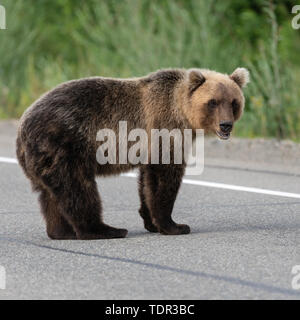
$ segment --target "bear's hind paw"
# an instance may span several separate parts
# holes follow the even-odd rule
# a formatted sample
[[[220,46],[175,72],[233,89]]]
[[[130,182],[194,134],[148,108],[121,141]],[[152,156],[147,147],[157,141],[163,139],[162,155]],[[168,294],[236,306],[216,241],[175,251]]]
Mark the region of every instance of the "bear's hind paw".
[[[77,235],[77,239],[82,240],[87,240],[106,239],[120,238],[124,238],[127,236],[128,232],[128,230],[124,229],[120,229],[112,227],[105,225],[99,232],[95,233],[81,233]]]

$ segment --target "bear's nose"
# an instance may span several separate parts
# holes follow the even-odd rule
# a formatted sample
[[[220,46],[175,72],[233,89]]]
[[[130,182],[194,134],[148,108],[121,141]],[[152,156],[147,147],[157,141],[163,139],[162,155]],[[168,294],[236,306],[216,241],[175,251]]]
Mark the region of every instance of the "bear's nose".
[[[222,132],[227,133],[229,133],[232,129],[233,123],[229,121],[223,121],[225,122],[220,122],[220,125],[219,125]]]

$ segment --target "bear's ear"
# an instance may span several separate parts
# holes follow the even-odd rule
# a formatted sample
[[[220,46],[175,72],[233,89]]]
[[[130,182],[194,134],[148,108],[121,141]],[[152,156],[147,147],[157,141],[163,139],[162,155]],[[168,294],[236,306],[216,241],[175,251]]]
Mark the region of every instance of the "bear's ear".
[[[230,78],[238,84],[240,88],[242,88],[246,86],[249,83],[250,79],[249,71],[245,68],[237,68],[230,76]]]
[[[203,84],[206,80],[202,73],[200,71],[196,70],[191,70],[189,74],[189,91],[190,95],[199,87]]]

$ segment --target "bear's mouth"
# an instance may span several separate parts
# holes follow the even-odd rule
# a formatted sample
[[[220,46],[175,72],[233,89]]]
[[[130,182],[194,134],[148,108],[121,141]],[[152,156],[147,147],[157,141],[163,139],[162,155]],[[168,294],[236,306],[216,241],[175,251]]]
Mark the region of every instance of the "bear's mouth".
[[[225,133],[221,131],[216,131],[217,136],[221,139],[224,140],[225,140],[229,139],[230,135],[230,131],[229,133]]]

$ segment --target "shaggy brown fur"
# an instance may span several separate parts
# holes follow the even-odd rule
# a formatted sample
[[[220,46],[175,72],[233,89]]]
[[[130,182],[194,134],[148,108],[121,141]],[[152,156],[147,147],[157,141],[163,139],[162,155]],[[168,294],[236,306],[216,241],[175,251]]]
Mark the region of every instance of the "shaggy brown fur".
[[[26,175],[31,181],[34,190],[40,192],[39,200],[46,223],[48,236],[53,239],[95,239],[125,237],[128,230],[113,228],[103,223],[101,202],[95,179],[97,175],[104,176],[123,172],[134,168],[133,164],[99,165],[96,160],[96,152],[99,144],[96,140],[98,129],[109,128],[117,132],[119,121],[127,121],[128,131],[135,128],[143,128],[150,134],[151,128],[162,129],[194,129],[201,128],[209,132],[215,132],[222,139],[228,138],[234,122],[240,117],[244,106],[244,98],[241,88],[248,82],[248,73],[246,69],[239,68],[230,76],[207,70],[194,69],[188,70],[180,69],[160,70],[145,77],[130,79],[114,79],[97,77],[77,80],[64,83],[47,93],[38,100],[26,111],[21,119],[17,139],[17,157]],[[189,226],[175,223],[171,217],[173,207],[185,169],[185,164],[178,165],[172,164],[138,165],[140,171],[139,184],[139,193],[141,201],[140,214],[144,221],[145,228],[150,231],[166,234],[185,234],[190,232]]]

